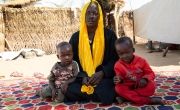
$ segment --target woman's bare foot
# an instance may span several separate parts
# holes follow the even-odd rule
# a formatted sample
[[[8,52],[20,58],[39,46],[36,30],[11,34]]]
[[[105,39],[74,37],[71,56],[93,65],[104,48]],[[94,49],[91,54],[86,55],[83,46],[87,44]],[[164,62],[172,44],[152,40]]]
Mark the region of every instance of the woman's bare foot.
[[[150,101],[151,99],[151,104],[154,105],[164,105],[163,101],[161,100],[163,99],[157,98],[151,98]]]
[[[116,97],[117,102],[120,104],[124,103],[126,100],[122,97]]]

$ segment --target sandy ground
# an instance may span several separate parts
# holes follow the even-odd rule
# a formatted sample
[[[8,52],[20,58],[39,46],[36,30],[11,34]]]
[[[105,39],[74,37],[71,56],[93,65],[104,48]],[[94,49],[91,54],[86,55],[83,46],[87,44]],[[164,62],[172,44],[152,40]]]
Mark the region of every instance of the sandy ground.
[[[30,59],[20,59],[22,58],[12,61],[4,61],[0,60],[0,79],[11,79],[10,74],[15,71],[19,72],[24,74],[24,77],[32,77],[35,72],[39,72],[45,74],[46,77],[48,75],[50,70],[53,65],[57,60],[56,55],[54,54],[51,55],[46,55],[42,57],[38,57]],[[162,57],[162,53],[147,53],[147,51],[144,45],[140,44],[135,46],[136,48],[136,54],[137,54],[147,59],[150,64],[155,71],[179,71],[179,73],[176,73],[180,75],[180,51],[170,51],[165,58]],[[4,77],[6,78],[1,78]]]

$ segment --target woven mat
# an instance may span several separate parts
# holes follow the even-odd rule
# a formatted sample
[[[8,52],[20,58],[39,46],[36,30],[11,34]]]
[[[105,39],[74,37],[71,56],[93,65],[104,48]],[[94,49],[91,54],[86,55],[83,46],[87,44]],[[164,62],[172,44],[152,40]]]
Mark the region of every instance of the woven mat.
[[[163,76],[157,75],[155,80],[157,84],[156,94],[152,97],[159,97],[170,102],[169,105],[161,106],[160,105],[154,106],[151,105],[139,106],[132,105],[128,103],[120,105],[116,104],[108,105],[109,106],[104,106],[98,103],[90,102],[78,102],[58,103],[53,102],[49,99],[45,100],[46,101],[41,101],[39,97],[35,95],[35,91],[39,89],[40,87],[46,85],[48,81],[44,79],[28,78],[16,80],[13,84],[8,84],[8,79],[7,81],[3,80],[5,81],[0,80],[0,110],[10,110],[8,109],[17,110],[67,110],[84,110],[88,109],[99,110],[105,109],[106,110],[180,110],[180,77],[178,76],[167,76]]]

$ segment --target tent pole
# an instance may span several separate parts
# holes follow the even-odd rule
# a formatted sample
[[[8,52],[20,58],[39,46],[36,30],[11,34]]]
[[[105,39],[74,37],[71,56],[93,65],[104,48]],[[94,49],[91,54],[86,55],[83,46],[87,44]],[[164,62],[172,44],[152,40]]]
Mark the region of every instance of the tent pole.
[[[136,44],[135,32],[134,21],[134,14],[132,10],[131,14],[133,27],[133,43]]]

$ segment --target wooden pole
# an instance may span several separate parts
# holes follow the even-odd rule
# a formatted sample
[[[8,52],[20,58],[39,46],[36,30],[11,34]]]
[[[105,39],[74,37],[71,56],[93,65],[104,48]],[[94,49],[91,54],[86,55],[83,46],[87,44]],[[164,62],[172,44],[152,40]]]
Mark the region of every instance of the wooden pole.
[[[133,27],[133,43],[136,44],[135,32],[134,21],[134,14],[132,10],[131,15]]]
[[[11,52],[12,50],[12,49],[9,43],[5,37],[4,41],[5,39],[5,43],[7,47]]]

